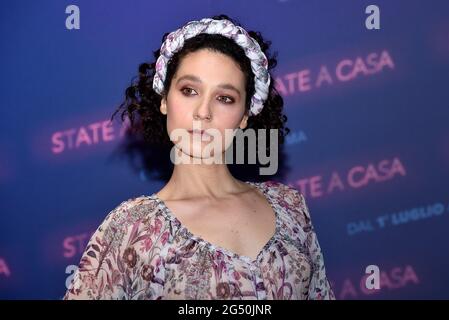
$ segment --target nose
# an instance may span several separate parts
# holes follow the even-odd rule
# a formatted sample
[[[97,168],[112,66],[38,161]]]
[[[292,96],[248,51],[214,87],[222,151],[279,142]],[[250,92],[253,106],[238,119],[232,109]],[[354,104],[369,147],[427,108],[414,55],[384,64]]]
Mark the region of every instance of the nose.
[[[210,121],[212,118],[211,110],[210,106],[210,102],[208,98],[204,98],[199,104],[194,111],[194,112],[193,116],[195,120],[205,119]]]

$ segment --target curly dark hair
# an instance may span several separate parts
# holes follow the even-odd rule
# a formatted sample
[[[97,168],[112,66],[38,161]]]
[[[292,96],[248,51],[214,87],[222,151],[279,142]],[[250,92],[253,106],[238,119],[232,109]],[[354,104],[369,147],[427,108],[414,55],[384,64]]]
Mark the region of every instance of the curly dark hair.
[[[251,98],[255,92],[254,83],[254,75],[251,68],[251,63],[243,49],[231,39],[218,34],[207,34],[203,33],[186,40],[181,50],[175,53],[168,63],[166,77],[164,83],[164,91],[162,96],[153,90],[153,78],[155,73],[156,61],[160,54],[160,49],[153,52],[154,61],[141,63],[138,68],[138,75],[132,79],[130,86],[126,88],[124,100],[111,117],[111,122],[119,110],[124,109],[121,114],[121,120],[125,122],[125,115],[131,122],[130,131],[142,134],[144,141],[154,146],[172,146],[166,127],[166,115],[162,114],[159,109],[162,97],[167,95],[171,85],[171,81],[179,66],[182,59],[190,53],[202,49],[209,49],[226,55],[232,58],[240,68],[245,76],[246,84],[246,112],[248,112],[251,104]],[[266,141],[269,141],[269,129],[278,129],[278,139],[279,145],[284,145],[285,137],[291,130],[286,127],[287,117],[282,113],[284,103],[282,97],[274,86],[274,79],[270,71],[277,65],[277,51],[273,55],[269,51],[271,41],[264,40],[260,32],[254,31],[248,31],[249,35],[257,41],[268,60],[268,70],[272,79],[270,84],[268,97],[261,112],[248,118],[246,130],[250,128],[255,129],[267,129]],[[242,26],[239,22],[224,14],[212,16],[215,20],[226,19],[237,25]],[[168,37],[169,31],[162,38],[162,43]]]
[[[171,143],[166,128],[166,119],[159,109],[162,96],[155,92],[152,86],[155,69],[156,61],[160,54],[160,49],[153,52],[155,60],[150,63],[145,62],[140,64],[138,69],[139,75],[133,79],[131,85],[125,90],[125,100],[111,117],[111,121],[117,112],[124,108],[121,117],[123,122],[126,114],[134,126],[136,114],[138,114],[145,139],[152,143]],[[165,91],[163,95],[167,96],[173,75],[175,74],[182,59],[191,52],[207,48],[224,54],[232,58],[240,67],[246,78],[246,109],[249,110],[251,99],[255,91],[254,86],[254,75],[251,69],[251,64],[243,49],[231,39],[221,35],[213,34],[201,34],[186,40],[181,50],[176,52],[168,64],[164,85]],[[285,125],[287,117],[282,114],[283,106],[283,99],[276,89],[272,79],[269,89],[269,94],[262,110],[259,114],[249,117],[247,128],[260,129],[279,129],[280,144],[284,144],[284,138],[290,131]],[[277,65],[276,53],[270,55],[268,51],[272,41],[265,41],[260,33],[255,31],[248,31],[249,35],[256,40],[267,57],[269,71]],[[242,26],[237,22],[226,15],[222,14],[211,17],[214,19],[228,19],[236,25]],[[166,32],[162,39],[163,43],[170,32]]]

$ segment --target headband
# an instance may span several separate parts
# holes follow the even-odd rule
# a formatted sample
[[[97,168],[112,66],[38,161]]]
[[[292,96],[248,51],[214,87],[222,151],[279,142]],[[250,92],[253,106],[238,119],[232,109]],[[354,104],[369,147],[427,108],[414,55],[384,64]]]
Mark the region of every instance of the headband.
[[[169,33],[160,50],[160,55],[156,62],[156,72],[153,79],[153,88],[157,93],[161,95],[164,89],[164,83],[166,75],[168,61],[173,57],[173,55],[183,47],[184,41],[197,35],[202,33],[213,34],[220,34],[235,41],[240,46],[244,49],[246,56],[251,60],[251,67],[255,77],[255,92],[251,99],[250,115],[257,115],[263,109],[263,104],[268,96],[270,83],[271,79],[268,70],[268,61],[265,55],[262,51],[257,41],[248,34],[248,32],[241,27],[235,25],[230,21],[226,19],[216,20],[209,18],[205,18],[198,21],[190,21],[181,28]]]

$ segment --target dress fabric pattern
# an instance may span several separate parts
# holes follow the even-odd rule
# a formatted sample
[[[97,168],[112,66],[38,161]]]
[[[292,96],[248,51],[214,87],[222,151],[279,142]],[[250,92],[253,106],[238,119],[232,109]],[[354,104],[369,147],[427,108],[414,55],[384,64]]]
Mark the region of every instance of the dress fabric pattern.
[[[110,212],[92,236],[88,243],[72,281],[63,299],[144,299],[148,300],[165,299],[197,300],[210,299],[300,300],[305,299],[336,299],[326,275],[323,257],[304,197],[299,191],[282,183],[273,181],[259,182],[247,182],[264,195],[276,215],[276,229],[274,234],[260,251],[255,259],[235,253],[225,248],[213,244],[191,233],[176,217],[156,194],[138,196],[122,202]]]

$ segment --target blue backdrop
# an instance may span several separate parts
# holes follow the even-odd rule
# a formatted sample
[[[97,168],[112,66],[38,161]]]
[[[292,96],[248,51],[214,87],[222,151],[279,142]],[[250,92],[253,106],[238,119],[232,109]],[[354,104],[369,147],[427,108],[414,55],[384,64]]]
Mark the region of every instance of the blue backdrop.
[[[0,15],[1,32],[0,203],[0,298],[60,299],[65,292],[67,279],[77,264],[90,236],[110,210],[126,199],[158,190],[165,184],[148,174],[141,157],[130,156],[123,148],[123,127],[108,120],[124,96],[124,89],[136,74],[139,62],[152,61],[152,52],[160,46],[162,35],[191,20],[224,13],[240,21],[246,29],[261,31],[278,53],[278,67],[275,73],[276,85],[284,98],[288,124],[292,131],[285,148],[286,170],[284,175],[272,178],[296,187],[306,198],[324,254],[328,276],[338,299],[449,298],[449,256],[447,232],[449,225],[449,1],[305,1],[291,0],[245,1],[54,1],[3,1]],[[369,291],[364,286],[365,267],[373,264],[380,267],[381,290]],[[365,7],[375,3],[380,9],[380,30],[367,30]],[[80,9],[80,29],[66,29],[67,8],[72,3]]]

